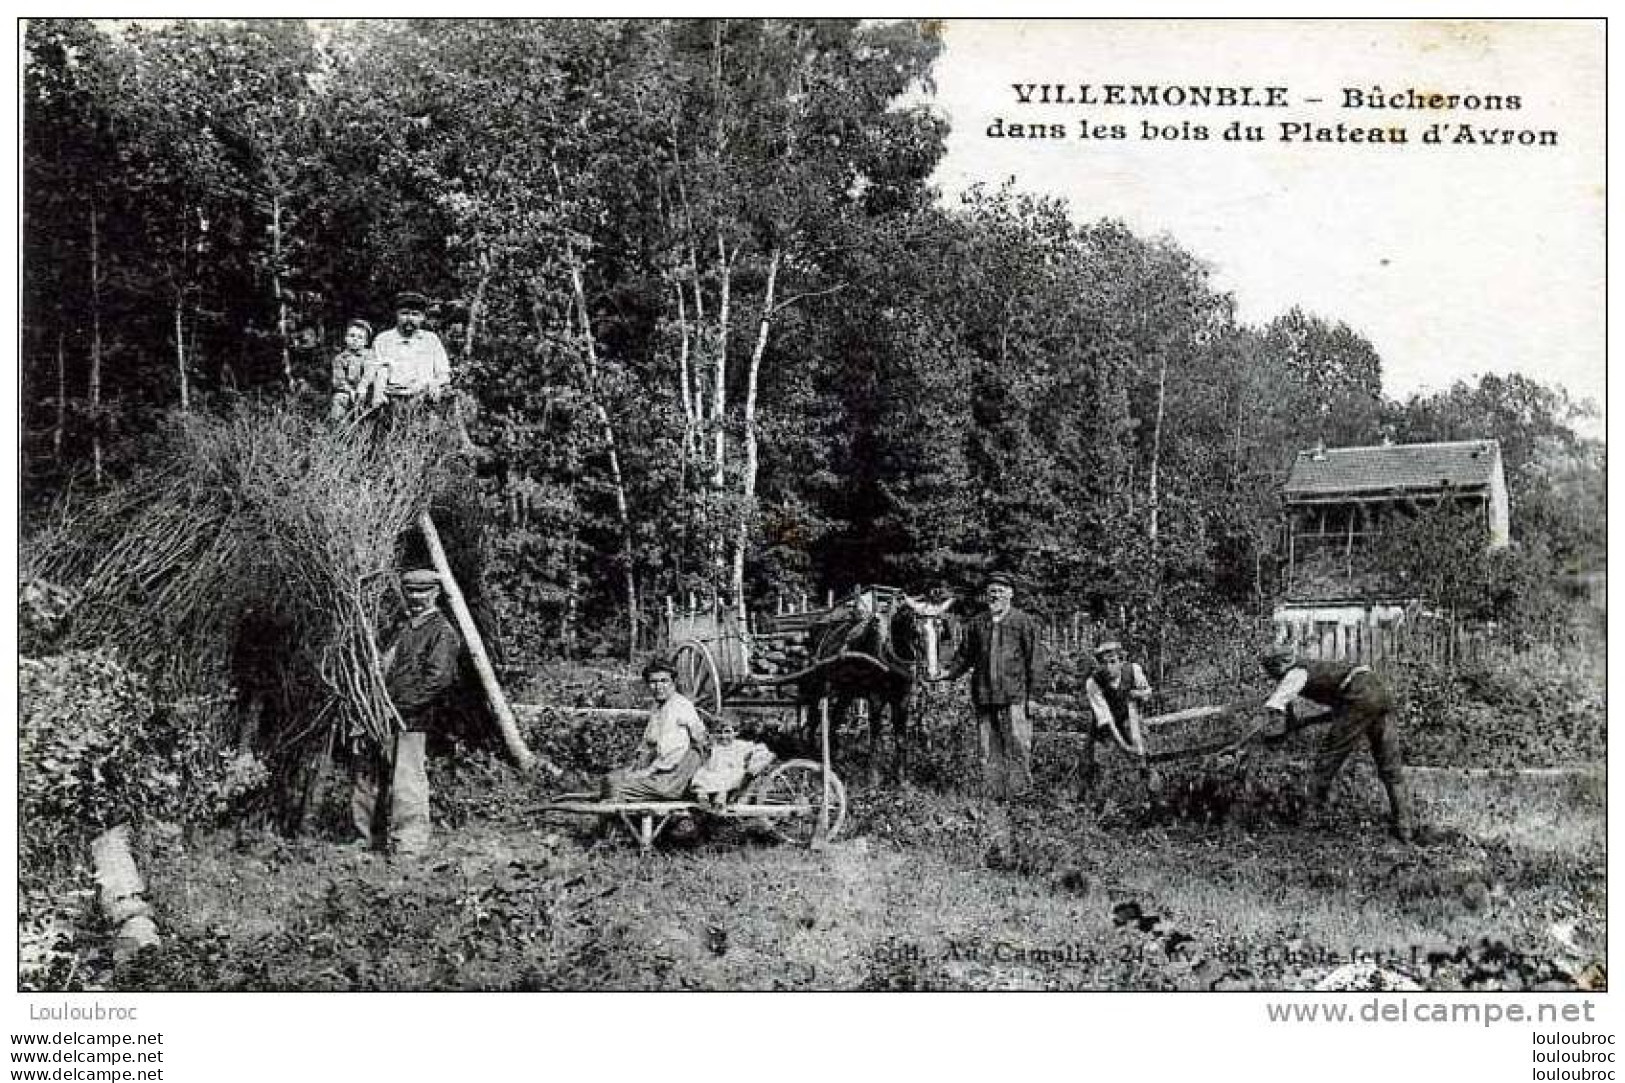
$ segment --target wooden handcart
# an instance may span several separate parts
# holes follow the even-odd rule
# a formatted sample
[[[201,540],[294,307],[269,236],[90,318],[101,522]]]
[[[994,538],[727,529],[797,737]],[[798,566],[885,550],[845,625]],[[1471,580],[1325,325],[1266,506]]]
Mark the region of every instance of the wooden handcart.
[[[672,822],[681,817],[760,824],[781,840],[796,845],[811,846],[835,838],[844,826],[847,808],[845,788],[838,777],[814,760],[794,759],[771,765],[719,806],[697,801],[598,801],[589,794],[567,794],[541,807],[543,812],[593,816],[621,825],[644,852],[649,850]]]

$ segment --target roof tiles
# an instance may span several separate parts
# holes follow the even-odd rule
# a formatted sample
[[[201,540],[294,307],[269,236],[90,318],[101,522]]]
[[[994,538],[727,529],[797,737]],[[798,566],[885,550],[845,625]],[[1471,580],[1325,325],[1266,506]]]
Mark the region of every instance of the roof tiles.
[[[1435,490],[1445,487],[1476,488],[1488,486],[1500,467],[1499,443],[1491,439],[1441,443],[1338,448],[1299,452],[1283,490],[1287,498],[1346,493]]]

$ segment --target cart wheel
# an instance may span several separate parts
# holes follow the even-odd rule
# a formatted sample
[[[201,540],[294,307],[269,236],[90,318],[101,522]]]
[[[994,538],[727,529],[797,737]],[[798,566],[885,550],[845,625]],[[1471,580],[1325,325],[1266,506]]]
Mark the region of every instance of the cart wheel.
[[[744,803],[756,805],[809,805],[806,811],[788,812],[784,815],[764,821],[772,832],[784,841],[798,845],[810,845],[817,836],[819,824],[819,805],[823,799],[824,779],[822,766],[813,760],[795,759],[778,765],[752,785],[743,799]],[[846,813],[846,793],[840,778],[832,771],[829,776],[830,800],[826,841],[834,839],[842,829]]]
[[[722,690],[717,668],[710,652],[703,643],[687,641],[677,647],[673,660],[676,690],[694,703],[702,713],[712,717],[720,716],[722,708]]]

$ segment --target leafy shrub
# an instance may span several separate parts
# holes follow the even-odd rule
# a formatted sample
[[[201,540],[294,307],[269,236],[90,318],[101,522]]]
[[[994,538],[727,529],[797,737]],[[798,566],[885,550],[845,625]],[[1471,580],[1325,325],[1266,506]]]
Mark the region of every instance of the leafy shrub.
[[[23,877],[39,880],[79,859],[92,836],[114,824],[166,821],[189,825],[212,823],[265,781],[265,769],[251,757],[234,758],[218,749],[209,723],[187,712],[155,705],[145,680],[104,651],[75,651],[40,660],[23,659],[20,669],[19,801]]]
[[[1438,664],[1414,663],[1398,669],[1393,678],[1399,697],[1406,757],[1410,762],[1467,767],[1504,768],[1559,766],[1602,761],[1606,747],[1606,685],[1583,659],[1548,650],[1506,655],[1480,669],[1453,674]]]

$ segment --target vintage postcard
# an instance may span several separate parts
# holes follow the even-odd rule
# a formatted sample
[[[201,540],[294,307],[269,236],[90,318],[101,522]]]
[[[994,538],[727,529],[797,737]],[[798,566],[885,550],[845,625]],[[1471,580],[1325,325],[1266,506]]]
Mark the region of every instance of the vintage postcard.
[[[20,23],[18,1013],[11,1061],[61,1065],[70,1033],[130,1079],[214,1079],[245,1016],[175,1016],[156,992],[1091,992],[1087,1000],[993,998],[956,1011],[1090,1012],[1109,1065],[1153,1010],[1200,1034],[1264,1034],[1254,1075],[1283,1079],[1329,1025],[1436,1063],[1506,1065],[1565,1080],[1613,1047],[1607,1012],[1606,742],[1605,25],[1602,20],[45,19]],[[581,1011],[570,998],[463,997],[439,1014],[441,1046],[360,1050],[312,997],[277,997],[272,1019],[336,1049],[324,1065],[501,1072],[529,1015]],[[737,999],[738,1023],[759,1039],[783,1019],[783,998]],[[894,996],[864,1025],[933,1026]],[[1166,1053],[1170,1070],[1210,1071],[1198,1041]],[[390,998],[390,1019],[428,1022],[425,1000]]]

